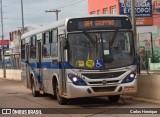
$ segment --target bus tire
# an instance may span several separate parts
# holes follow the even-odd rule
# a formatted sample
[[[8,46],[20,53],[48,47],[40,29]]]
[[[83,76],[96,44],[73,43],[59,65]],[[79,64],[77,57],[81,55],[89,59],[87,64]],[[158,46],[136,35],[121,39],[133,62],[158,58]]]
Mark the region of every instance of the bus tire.
[[[36,90],[35,84],[33,78],[32,79],[31,84],[31,88],[33,97],[38,97],[39,96],[39,92],[37,91]]]
[[[112,96],[108,96],[109,102],[118,102],[120,98],[120,95],[116,95]]]
[[[66,105],[67,103],[67,99],[60,96],[59,95],[58,83],[56,81],[55,94],[56,98],[59,104],[62,105]]]
[[[57,81],[55,77],[54,77],[52,81],[53,94],[53,96],[52,96],[55,100],[57,96],[56,95],[56,87]]]

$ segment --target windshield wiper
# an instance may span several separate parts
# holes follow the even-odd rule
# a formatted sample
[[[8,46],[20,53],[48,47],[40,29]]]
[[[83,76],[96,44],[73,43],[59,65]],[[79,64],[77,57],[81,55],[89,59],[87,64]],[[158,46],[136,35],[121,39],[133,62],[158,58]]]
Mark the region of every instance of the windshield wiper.
[[[116,38],[118,31],[119,30],[116,30],[113,35],[110,43],[110,46],[112,46]]]
[[[93,36],[90,36],[87,32],[83,32],[84,34],[87,38],[88,40],[89,38],[89,40],[92,44],[96,46],[97,44],[98,43],[94,40],[95,39],[91,37]]]

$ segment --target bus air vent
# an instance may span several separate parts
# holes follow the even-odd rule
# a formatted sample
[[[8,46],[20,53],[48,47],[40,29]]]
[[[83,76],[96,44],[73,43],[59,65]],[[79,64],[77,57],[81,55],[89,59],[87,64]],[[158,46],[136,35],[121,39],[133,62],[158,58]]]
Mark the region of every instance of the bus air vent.
[[[118,77],[125,73],[125,71],[120,71],[122,72],[118,72],[104,73],[91,73],[93,74],[89,73],[81,74],[84,75],[86,77],[87,77],[91,79],[100,79],[109,78],[113,78]]]
[[[113,86],[109,87],[92,87],[93,91],[96,92],[108,92],[115,91],[116,87],[117,86]]]

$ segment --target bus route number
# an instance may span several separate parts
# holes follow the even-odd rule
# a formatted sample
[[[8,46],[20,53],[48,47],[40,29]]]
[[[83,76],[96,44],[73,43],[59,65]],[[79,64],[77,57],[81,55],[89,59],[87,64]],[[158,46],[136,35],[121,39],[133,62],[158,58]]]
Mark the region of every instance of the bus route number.
[[[93,21],[84,21],[84,26],[87,27],[92,27],[93,25]]]
[[[115,20],[97,20],[93,21],[84,21],[83,23],[84,27],[97,27],[110,26],[115,26]]]

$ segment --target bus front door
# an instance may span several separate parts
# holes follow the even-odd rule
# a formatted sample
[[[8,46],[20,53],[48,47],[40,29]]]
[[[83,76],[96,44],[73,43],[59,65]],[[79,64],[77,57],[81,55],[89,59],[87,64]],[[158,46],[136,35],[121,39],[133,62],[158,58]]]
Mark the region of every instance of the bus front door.
[[[61,95],[65,95],[66,93],[66,72],[65,65],[64,54],[64,50],[65,40],[64,42],[65,38],[65,35],[61,35],[59,36],[60,44],[60,57],[59,55],[61,63],[61,68],[59,72],[60,78],[59,76],[60,80],[60,93]]]
[[[29,61],[29,55],[30,57],[29,52],[30,54],[29,49],[29,45],[27,44],[25,48],[27,48],[24,50],[26,50],[25,54],[26,52],[26,66],[25,64],[26,68],[26,77],[27,87],[30,88],[31,88],[30,74]]]

